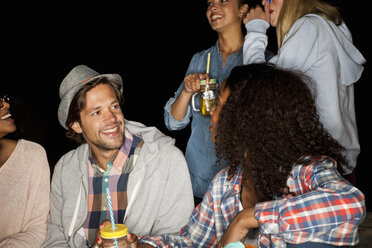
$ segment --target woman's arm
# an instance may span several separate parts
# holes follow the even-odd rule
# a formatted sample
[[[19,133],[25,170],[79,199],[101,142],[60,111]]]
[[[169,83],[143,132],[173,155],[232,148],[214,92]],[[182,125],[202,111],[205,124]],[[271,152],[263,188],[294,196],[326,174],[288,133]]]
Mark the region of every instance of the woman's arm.
[[[291,243],[304,243],[319,238],[324,235],[329,235],[333,238],[332,234],[337,236],[338,233],[343,233],[342,237],[336,237],[337,241],[345,244],[352,243],[357,235],[357,227],[363,221],[366,211],[364,199],[364,195],[359,190],[348,183],[339,175],[336,169],[336,165],[330,160],[325,159],[316,165],[298,167],[302,170],[294,170],[292,177],[299,180],[296,184],[301,188],[302,194],[272,201],[257,203],[255,209],[247,209],[240,212],[231,223],[220,242],[219,247],[226,245],[231,242],[240,241],[245,237],[250,228],[254,228],[259,226],[261,235],[266,235],[265,242],[270,242],[267,237],[272,237]]]
[[[28,165],[33,167],[32,173],[28,176],[32,178],[32,184],[28,189],[28,199],[25,208],[29,208],[30,216],[23,221],[22,231],[7,238],[0,241],[0,247],[35,247],[39,248],[43,242],[44,242],[47,230],[47,222],[49,213],[50,195],[50,171],[48,161],[44,149],[41,154],[38,150],[33,150],[33,155],[38,159],[29,161],[31,163]],[[37,165],[32,163],[38,163]]]
[[[268,42],[268,38],[266,34],[267,29],[270,27],[269,20],[269,6],[265,1],[264,5],[265,11],[259,6],[250,10],[245,17],[243,21],[247,30],[247,32],[243,46],[243,64],[260,63],[266,62],[265,53]]]
[[[219,242],[217,247],[222,248],[228,244],[232,242],[236,242],[241,241],[247,236],[249,229],[258,228],[259,224],[256,218],[255,217],[255,208],[250,208],[248,209],[243,209],[239,214],[235,216],[233,220],[229,225],[223,236]]]
[[[181,121],[186,116],[186,112],[190,101],[194,93],[198,91],[200,88],[200,81],[207,78],[208,74],[193,73],[189,75],[184,78],[184,86],[182,90],[180,95],[178,97],[174,102],[171,108],[171,113],[174,119]]]
[[[269,23],[260,19],[256,19],[258,20],[253,20],[247,23],[246,26],[247,32],[243,46],[243,64],[261,63],[266,62],[265,53],[268,42],[268,38],[266,32],[270,25]]]
[[[218,208],[221,206],[221,199],[224,193],[220,191],[224,188],[227,171],[221,171],[225,173],[219,173],[212,181],[201,203],[194,210],[189,221],[178,233],[174,233],[157,236],[146,236],[141,239],[142,243],[150,244],[155,247],[214,247],[217,243],[218,232],[222,235],[222,233],[225,227],[222,225],[221,220],[219,222],[217,218],[230,218],[228,214],[234,214],[233,211],[222,217],[221,209]]]
[[[348,239],[354,239],[357,235],[357,228],[364,218],[366,210],[363,194],[341,177],[337,171],[333,160],[326,159],[315,164],[307,166],[299,166],[294,170],[293,181],[302,180],[293,184],[299,185],[303,194],[274,201],[266,202],[257,204],[255,216],[260,224],[260,230],[261,234],[271,234],[281,236],[286,242],[295,243],[301,243],[313,240],[324,235],[330,235],[330,238],[340,239],[340,242],[348,242]],[[333,237],[339,233],[343,233],[342,237]]]
[[[192,111],[189,104],[193,94],[200,89],[200,80],[205,79],[210,75],[203,73],[197,73],[200,62],[202,53],[196,53],[192,58],[186,73],[184,80],[176,92],[174,97],[170,98],[164,107],[164,120],[166,127],[170,130],[180,130],[184,128],[189,124]]]

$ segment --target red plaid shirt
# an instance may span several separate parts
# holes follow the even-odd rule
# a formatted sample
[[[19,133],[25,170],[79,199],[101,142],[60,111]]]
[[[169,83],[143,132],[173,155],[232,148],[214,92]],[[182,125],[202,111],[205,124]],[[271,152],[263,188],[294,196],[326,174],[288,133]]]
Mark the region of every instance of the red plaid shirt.
[[[322,243],[340,246],[354,245],[358,243],[358,236],[357,229],[359,224],[364,220],[366,212],[364,196],[358,189],[354,187],[339,175],[336,168],[336,163],[333,159],[323,156],[314,157],[310,156],[304,156],[297,165],[293,167],[291,174],[287,181],[287,185],[291,191],[295,196],[257,204],[255,214],[260,224],[260,234],[259,239],[260,247],[285,247],[285,242],[297,244],[311,241],[312,242]]]
[[[258,239],[259,247],[285,247],[287,243],[301,243],[309,241],[337,245],[354,245],[358,243],[357,227],[363,221],[366,212],[364,199],[364,195],[356,188],[351,185],[341,177],[337,171],[335,161],[326,156],[316,157],[306,156],[301,159],[301,163],[294,165],[292,172],[287,182],[291,192],[296,195],[292,197],[256,204],[256,217],[259,222],[260,233]],[[182,228],[179,233],[167,234],[160,236],[150,236],[142,237],[141,241],[157,247],[214,247],[225,231],[232,220],[239,211],[239,197],[242,175],[239,169],[231,180],[227,179],[227,172],[225,168],[214,178],[202,202],[194,210],[188,224]]]

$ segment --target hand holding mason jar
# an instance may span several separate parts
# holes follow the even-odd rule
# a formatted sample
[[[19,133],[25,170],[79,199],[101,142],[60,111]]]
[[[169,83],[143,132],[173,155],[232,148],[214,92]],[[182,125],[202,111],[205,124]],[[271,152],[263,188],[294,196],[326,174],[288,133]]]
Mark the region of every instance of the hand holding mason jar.
[[[210,79],[208,73],[202,74],[198,73],[194,73],[187,76],[184,80],[184,91],[188,93],[193,93],[191,101],[194,111],[200,111],[203,116],[210,116],[210,111],[216,104],[218,96],[218,84],[216,79]],[[195,101],[198,101],[200,107],[199,109]],[[199,99],[200,100],[194,100],[197,94]]]
[[[100,245],[104,248],[124,248],[128,247],[128,243],[126,237],[128,233],[128,229],[126,225],[122,224],[116,224],[116,228],[114,229],[111,224],[110,224],[99,230],[101,231],[100,232],[100,236],[102,240],[102,245]]]
[[[216,79],[210,79],[209,74],[211,53],[208,53],[206,70],[205,79],[201,78],[199,78],[200,82],[197,93],[193,94],[192,99],[192,106],[194,110],[194,111],[200,111],[203,116],[211,116],[210,112],[216,105],[218,97],[217,95],[218,93],[218,84]],[[195,102],[194,98],[197,94],[199,98],[199,101],[200,109],[195,108]],[[185,88],[186,86],[186,80],[185,82]],[[200,74],[198,75],[202,75],[204,74]],[[193,90],[194,92],[194,87]]]
[[[123,224],[117,224],[115,225],[115,229],[113,229],[110,220],[106,220],[101,223],[100,229],[97,230],[96,235],[97,240],[95,245],[94,248],[125,248],[130,247],[127,240],[128,230],[127,226]]]
[[[208,116],[212,115],[210,113],[211,109],[215,107],[216,105],[218,94],[218,85],[216,79],[207,79],[205,80],[201,80],[200,83],[200,90],[192,96],[192,106],[195,112],[196,111],[200,111],[203,116]],[[199,101],[200,109],[195,108],[195,96],[198,95]]]

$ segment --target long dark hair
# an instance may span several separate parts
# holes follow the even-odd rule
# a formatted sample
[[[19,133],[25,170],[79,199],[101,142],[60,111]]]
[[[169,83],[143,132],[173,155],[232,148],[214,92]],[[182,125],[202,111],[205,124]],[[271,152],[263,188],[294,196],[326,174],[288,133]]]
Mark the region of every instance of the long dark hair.
[[[217,125],[216,150],[218,160],[225,159],[229,162],[229,175],[233,175],[238,167],[242,168],[245,176],[253,177],[260,200],[269,200],[274,196],[280,194],[294,163],[303,155],[326,155],[331,157],[340,164],[347,164],[343,154],[344,148],[336,141],[330,135],[323,127],[317,112],[312,92],[308,86],[308,78],[305,83],[304,77],[293,71],[280,69],[271,64],[253,64],[234,67],[224,87],[229,87],[230,95],[222,107]]]

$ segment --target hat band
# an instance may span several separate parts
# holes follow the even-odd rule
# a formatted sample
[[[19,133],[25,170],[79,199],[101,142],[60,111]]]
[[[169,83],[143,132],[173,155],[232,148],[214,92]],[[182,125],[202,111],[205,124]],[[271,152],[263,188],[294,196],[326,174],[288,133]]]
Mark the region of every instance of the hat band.
[[[93,77],[90,77],[79,83],[79,85],[81,85],[85,83],[91,79],[95,77],[96,76],[91,76]]]

